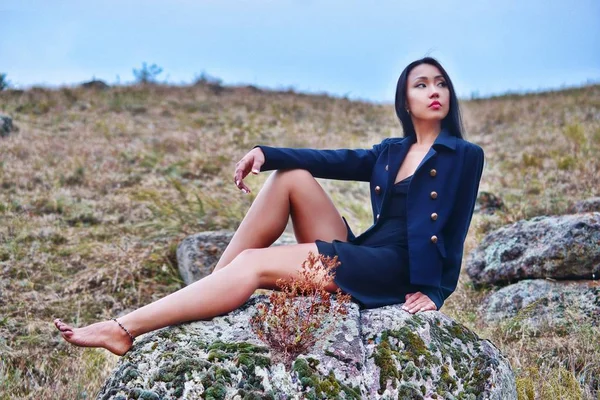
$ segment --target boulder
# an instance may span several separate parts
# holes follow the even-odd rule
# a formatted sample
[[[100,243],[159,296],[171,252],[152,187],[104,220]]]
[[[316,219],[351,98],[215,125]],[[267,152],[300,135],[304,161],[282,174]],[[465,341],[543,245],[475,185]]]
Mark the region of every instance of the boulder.
[[[594,197],[592,198],[586,199],[578,201],[573,205],[572,210],[574,213],[595,212],[600,212],[600,197]]]
[[[321,338],[309,353],[296,358],[288,371],[248,327],[258,303],[269,301],[266,295],[255,295],[241,307],[225,316],[162,329],[142,336],[120,361],[97,397],[102,400],[135,398],[154,399],[384,399],[423,399],[444,398],[509,400],[517,398],[514,375],[508,362],[492,344],[439,312],[434,311],[411,315],[396,305],[362,311],[352,302],[349,312],[329,336]]]
[[[600,328],[600,281],[555,281],[537,279],[533,280],[524,280],[501,289],[489,295],[481,305],[480,311],[486,322],[508,321],[517,324],[528,331],[537,331],[549,328],[555,330],[559,328],[567,330],[582,323],[589,323]]]
[[[12,122],[12,118],[6,115],[0,114],[0,137],[8,137],[15,129]]]
[[[486,235],[479,246],[466,259],[466,271],[475,285],[490,284],[505,284],[525,279],[549,278],[560,279],[597,279],[600,275],[600,212],[549,217],[543,216],[521,221],[498,229]]]
[[[506,210],[505,206],[501,198],[490,192],[480,191],[476,200],[474,211],[475,213],[488,214],[493,214],[497,211],[502,211]]]
[[[101,80],[94,79],[92,80],[87,82],[81,83],[81,87],[88,89],[99,90],[105,90],[109,88],[110,86],[105,82]]]
[[[210,274],[217,263],[221,255],[233,237],[234,232],[224,231],[210,231],[198,233],[187,237],[179,244],[176,252],[179,272],[186,285],[190,284]],[[296,244],[297,243],[293,235],[285,233],[272,245]]]

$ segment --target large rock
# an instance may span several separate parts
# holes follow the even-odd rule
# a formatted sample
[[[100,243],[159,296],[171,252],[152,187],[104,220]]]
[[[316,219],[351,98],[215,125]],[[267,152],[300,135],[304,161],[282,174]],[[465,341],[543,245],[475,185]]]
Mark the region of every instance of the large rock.
[[[12,118],[6,115],[2,114],[0,114],[0,137],[7,137],[15,130],[12,122]]]
[[[476,285],[487,284],[504,284],[533,278],[576,279],[597,279],[600,275],[600,213],[591,213],[568,215],[553,217],[537,217],[530,220],[523,220],[509,226],[503,227],[488,234],[477,248],[467,257],[466,268],[468,274]]]
[[[506,208],[501,198],[490,192],[480,191],[477,197],[474,212],[484,214],[493,214],[497,211],[505,211]]]
[[[572,210],[574,213],[595,212],[600,212],[600,197],[594,197],[578,201],[573,205]]]
[[[110,86],[105,82],[101,80],[94,79],[92,80],[87,82],[81,83],[81,87],[88,89],[99,90],[105,90],[109,88]]]
[[[509,321],[528,331],[538,331],[547,328],[557,328],[568,329],[581,323],[590,323],[595,326],[600,326],[600,281],[554,281],[538,279],[534,280],[524,280],[501,289],[489,295],[479,308],[486,322]]]
[[[328,338],[322,338],[310,353],[297,358],[288,372],[282,363],[275,362],[272,352],[248,328],[250,317],[255,313],[257,302],[268,301],[266,295],[252,297],[245,305],[225,316],[163,329],[143,336],[120,361],[98,396],[98,400],[135,398],[154,399],[384,399],[489,399],[508,400],[517,398],[514,375],[507,361],[492,344],[437,311],[412,315],[402,310],[399,305],[360,311],[355,303],[350,306],[349,313]]]
[[[186,237],[179,245],[176,252],[179,272],[186,285],[188,285],[210,274],[233,236],[235,232],[224,231],[213,231],[203,232]],[[272,245],[296,244],[297,243],[293,235],[285,233]]]

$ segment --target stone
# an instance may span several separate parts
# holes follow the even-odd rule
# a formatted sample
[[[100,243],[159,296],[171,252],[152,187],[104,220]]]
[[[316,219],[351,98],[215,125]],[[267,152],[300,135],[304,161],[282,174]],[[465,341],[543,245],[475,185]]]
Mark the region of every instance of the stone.
[[[547,217],[543,216],[521,221],[498,229],[486,235],[478,247],[466,259],[466,271],[475,285],[494,284],[503,285],[525,279],[551,278],[556,279],[597,279],[600,275],[600,212]]]
[[[575,213],[596,212],[600,212],[600,197],[595,197],[587,199],[581,200],[575,203],[572,210]]]
[[[506,208],[501,198],[494,194],[489,192],[480,191],[476,200],[474,211],[475,213],[488,214],[493,214],[497,211],[505,211]]]
[[[130,351],[120,359],[113,372],[105,382],[97,398],[102,400],[131,398],[164,399],[420,399],[443,398],[517,400],[515,377],[507,360],[494,345],[436,310],[413,315],[402,310],[400,304],[361,311],[354,302],[348,306],[349,311],[328,337],[324,337],[306,354],[298,356],[289,368],[276,361],[273,352],[261,342],[248,326],[258,304],[269,301],[267,295],[254,295],[243,306],[228,314],[205,321],[199,321],[166,328],[141,336]]]
[[[234,232],[222,230],[223,231],[210,231],[198,233],[187,237],[179,244],[176,252],[179,272],[186,286],[210,274],[233,236]],[[273,245],[297,244],[292,234],[284,233]]]
[[[12,118],[6,115],[2,114],[0,114],[0,137],[8,137],[11,133],[11,132],[15,131],[15,127],[14,127],[12,122]]]
[[[484,301],[479,309],[484,319],[488,323],[492,322],[507,321],[529,332],[533,332],[548,329],[555,332],[559,330],[567,330],[585,323],[600,327],[600,280],[592,281],[555,281],[539,279],[521,281],[503,288],[489,295]]]
[[[109,88],[110,86],[105,82],[101,80],[94,79],[92,80],[87,82],[81,83],[81,87],[89,89],[100,90],[105,90]]]

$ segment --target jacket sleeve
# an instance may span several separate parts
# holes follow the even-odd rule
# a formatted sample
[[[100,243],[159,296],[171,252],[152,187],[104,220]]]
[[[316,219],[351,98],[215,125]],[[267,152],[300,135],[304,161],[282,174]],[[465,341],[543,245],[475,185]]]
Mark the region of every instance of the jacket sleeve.
[[[439,311],[446,299],[453,293],[456,288],[461,268],[464,245],[472,217],[484,165],[484,153],[480,146],[472,144],[466,149],[465,158],[465,163],[462,169],[463,173],[457,193],[457,197],[451,216],[443,230],[446,241],[446,248],[452,250],[447,252],[448,257],[445,261],[442,273],[441,284],[439,288],[427,286],[422,287],[421,292],[427,295],[436,305]]]
[[[292,148],[279,148],[260,145],[254,147],[258,147],[264,152],[265,162],[261,168],[262,171],[282,169],[304,169],[308,171],[315,177],[329,179],[361,181],[370,181],[373,168],[379,155],[384,147],[386,140],[375,146],[371,149],[356,149],[322,150],[303,148],[298,149]]]

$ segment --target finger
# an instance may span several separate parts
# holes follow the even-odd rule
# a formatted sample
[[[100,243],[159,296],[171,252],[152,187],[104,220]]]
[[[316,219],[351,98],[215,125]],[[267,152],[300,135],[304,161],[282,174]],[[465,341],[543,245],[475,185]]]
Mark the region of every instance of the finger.
[[[431,302],[423,306],[418,310],[416,312],[433,311],[437,310],[437,308],[433,302]]]
[[[416,301],[420,298],[422,294],[419,292],[415,292],[417,293],[411,293],[405,296],[406,300],[403,309],[407,309]]]
[[[243,193],[247,194],[251,192],[249,187],[243,182],[243,179],[240,183],[240,188]]]
[[[234,180],[235,184],[239,189],[243,189],[245,185],[244,186],[243,180],[244,178],[247,174],[242,167],[238,167],[235,172],[234,176]]]
[[[428,299],[424,299],[423,301],[416,304],[415,303],[414,307],[408,312],[415,313],[423,311],[431,310],[432,304],[435,308],[435,306],[432,301]]]
[[[236,168],[234,175],[234,181],[237,187],[241,189],[241,185],[242,181],[245,176],[243,168],[241,165],[237,167]]]
[[[417,298],[422,293],[418,292],[414,292],[416,293],[410,293],[405,296],[406,301],[412,301]]]
[[[408,311],[411,313],[415,313],[416,312],[421,311],[421,309],[427,305],[429,300],[425,299],[420,299],[410,306]]]
[[[256,160],[255,160],[252,167],[252,173],[254,174],[258,174],[260,171],[262,164],[260,161]]]

